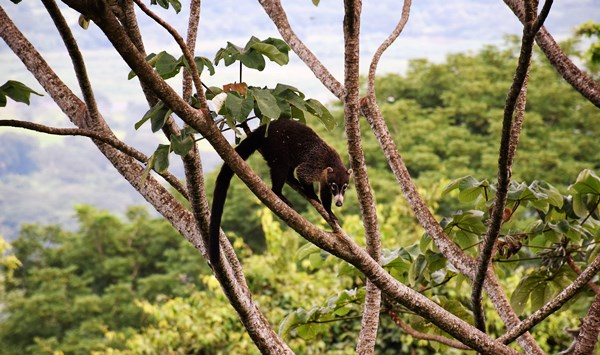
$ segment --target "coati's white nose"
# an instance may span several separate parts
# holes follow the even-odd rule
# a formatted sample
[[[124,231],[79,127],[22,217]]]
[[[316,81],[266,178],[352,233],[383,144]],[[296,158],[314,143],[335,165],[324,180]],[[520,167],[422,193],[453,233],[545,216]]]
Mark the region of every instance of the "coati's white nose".
[[[337,207],[341,207],[343,205],[344,197],[343,195],[335,195],[334,198],[335,204]]]

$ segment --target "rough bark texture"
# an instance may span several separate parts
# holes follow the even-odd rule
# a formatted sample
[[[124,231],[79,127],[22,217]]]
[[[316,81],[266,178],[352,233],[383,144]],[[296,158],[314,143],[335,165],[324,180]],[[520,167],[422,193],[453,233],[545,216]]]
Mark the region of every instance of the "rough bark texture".
[[[584,320],[578,336],[573,354],[580,355],[589,354],[593,354],[595,346],[598,340],[598,336],[600,332],[600,294],[597,294],[592,303]]]
[[[366,238],[367,251],[375,261],[379,261],[381,253],[381,242],[377,217],[375,200],[369,183],[366,165],[361,140],[361,135],[359,121],[359,63],[360,51],[359,47],[360,17],[362,4],[360,0],[346,0],[344,4],[345,14],[343,23],[345,48],[345,80],[344,84],[347,89],[344,99],[344,119],[350,159],[355,178],[354,179],[360,206]],[[365,302],[363,308],[362,322],[356,352],[360,354],[373,354],[374,350],[379,323],[379,316],[381,304],[381,292],[371,281],[367,279]]]

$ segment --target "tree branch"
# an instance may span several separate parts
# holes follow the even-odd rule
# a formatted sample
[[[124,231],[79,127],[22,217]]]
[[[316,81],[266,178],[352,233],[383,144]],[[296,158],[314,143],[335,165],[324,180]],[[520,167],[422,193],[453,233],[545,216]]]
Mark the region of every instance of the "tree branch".
[[[318,79],[322,82],[324,86],[338,98],[342,101],[345,95],[345,89],[341,84],[306,46],[297,36],[291,27],[287,18],[285,11],[282,6],[280,0],[258,0],[267,14],[276,26],[282,37],[285,41],[305,64],[309,67]]]
[[[105,132],[88,129],[78,128],[62,128],[50,127],[32,122],[15,120],[9,120],[1,119],[0,126],[4,126],[22,128],[48,134],[64,136],[85,136],[109,145],[135,159],[142,164],[147,164],[148,160],[146,155],[134,148],[127,145],[113,136]],[[188,199],[187,191],[175,176],[168,172],[162,173],[156,172],[162,177],[176,190],[185,198]]]
[[[459,247],[450,240],[422,199],[411,177],[395,144],[391,134],[383,118],[382,114],[373,97],[366,97],[361,100],[361,109],[370,125],[391,168],[408,202],[416,217],[425,230],[432,238],[438,249],[457,270],[472,280],[475,276],[475,270],[476,264],[474,260],[466,255]],[[500,316],[509,328],[514,326],[521,321],[513,310],[494,274],[490,272],[487,277],[485,285],[487,291]],[[529,332],[519,339],[519,344],[529,353],[543,353],[541,349],[535,342]]]
[[[525,0],[526,7],[525,22],[523,31],[521,49],[517,67],[512,84],[507,96],[504,111],[503,124],[498,164],[498,178],[496,195],[488,223],[488,229],[479,256],[476,276],[473,282],[471,297],[474,318],[476,327],[484,332],[486,328],[482,300],[482,294],[483,286],[492,254],[503,220],[504,209],[506,203],[512,168],[512,159],[516,148],[515,141],[511,140],[513,133],[513,117],[520,95],[524,101],[526,93],[522,91],[528,74],[536,31],[543,23],[544,17],[536,18],[536,7],[537,3],[533,0]],[[547,11],[543,14],[547,15],[550,6],[543,6]],[[553,4],[551,0],[546,3]]]
[[[348,145],[348,150],[354,175],[354,179],[365,231],[367,251],[376,262],[380,262],[381,252],[381,240],[375,207],[376,203],[370,185],[362,146],[359,119],[360,108],[359,103],[359,40],[360,28],[361,0],[344,0],[345,15],[343,22],[345,48],[344,52],[345,78],[344,85],[347,89],[344,99],[344,114],[345,128]],[[379,322],[379,317],[381,302],[381,292],[371,281],[367,279],[362,324],[356,349],[356,354],[373,354],[374,350]]]
[[[600,293],[597,293],[584,319],[578,335],[575,341],[575,346],[573,354],[593,354],[596,343],[597,343],[600,332]]]
[[[368,81],[367,96],[375,98],[375,77],[378,63],[381,57],[387,48],[389,48],[401,33],[408,20],[409,17],[412,0],[404,0],[401,18],[399,22],[395,28],[385,41],[379,46],[372,59],[369,70],[368,77]]]
[[[521,335],[561,308],[564,304],[576,295],[600,270],[600,254],[588,266],[570,285],[563,290],[554,298],[531,315],[526,319],[520,322],[499,338],[498,341],[508,344]]]
[[[80,88],[82,92],[89,116],[94,122],[80,122],[87,127],[95,126],[105,131],[109,131],[106,124],[98,125],[101,121],[99,118],[99,111],[87,73],[84,60],[71,31],[67,23],[54,0],[42,0],[42,1],[54,23],[63,41],[71,59]]]
[[[386,312],[390,317],[394,323],[407,333],[415,338],[425,340],[434,341],[447,346],[462,350],[473,350],[462,343],[452,339],[446,337],[433,334],[423,333],[418,331],[414,329],[404,322],[402,320],[399,316],[398,313],[391,309],[387,309]]]
[[[200,17],[201,0],[191,0],[190,3],[190,12],[188,24],[188,29],[186,39],[186,45],[190,50],[191,57],[194,57],[195,53],[196,42],[196,38],[198,34],[198,29]],[[192,88],[191,84],[193,80],[193,73],[186,67],[184,70],[183,79],[183,97],[187,99],[192,96]]]
[[[542,26],[537,34],[535,38],[538,45],[542,50],[550,62],[562,77],[577,91],[596,106],[600,108],[600,83],[595,82],[590,76],[578,68],[568,57],[544,27]],[[521,22],[524,22],[524,8],[521,0],[504,0],[505,4],[511,9]]]
[[[176,30],[148,8],[141,0],[133,0],[144,13],[168,31],[178,44],[187,63],[190,69],[189,73],[191,74],[197,94],[201,109],[208,109],[208,107],[196,64],[189,48],[183,39]]]

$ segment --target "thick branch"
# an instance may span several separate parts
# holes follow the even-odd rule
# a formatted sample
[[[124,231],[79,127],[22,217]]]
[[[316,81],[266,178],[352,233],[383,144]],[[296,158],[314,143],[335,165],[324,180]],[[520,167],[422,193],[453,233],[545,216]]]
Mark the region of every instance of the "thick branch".
[[[534,0],[526,0],[526,11],[521,50],[515,75],[505,103],[502,133],[498,163],[498,178],[496,195],[488,224],[488,228],[479,257],[476,277],[473,282],[471,297],[474,317],[477,328],[485,332],[486,328],[482,303],[482,295],[483,285],[492,254],[503,220],[504,209],[506,203],[511,174],[512,164],[515,148],[515,142],[511,140],[513,132],[513,117],[519,96],[525,99],[525,93],[521,92],[528,74],[536,31],[543,23],[545,17],[536,18],[536,5],[533,4]],[[541,15],[548,15],[549,6],[543,6],[547,10]],[[552,0],[546,2],[551,4]]]
[[[595,82],[590,76],[578,68],[568,57],[544,27],[541,27],[535,38],[538,45],[542,50],[550,62],[562,77],[576,90],[596,106],[600,108],[600,83]],[[522,23],[525,20],[523,2],[519,0],[504,0],[505,4],[512,10]]]
[[[282,37],[303,62],[307,65],[328,90],[341,100],[343,100],[345,93],[345,89],[342,85],[317,58],[304,43],[300,40],[292,29],[290,25],[285,12],[279,0],[259,0],[260,4],[276,26]]]
[[[600,331],[600,293],[597,293],[583,322],[582,326],[576,339],[575,347],[573,354],[579,355],[588,354],[593,354],[595,346],[597,342]]]
[[[366,97],[361,100],[361,109],[367,119],[394,174],[408,202],[420,223],[433,240],[439,250],[457,270],[471,279],[475,277],[475,261],[469,257],[455,244],[450,240],[422,199],[404,163],[374,98]],[[500,316],[509,328],[520,322],[519,318],[512,309],[494,274],[490,272],[486,280],[485,287]],[[543,353],[530,334],[526,334],[519,339],[519,344],[529,353]]]
[[[344,0],[345,14],[343,24],[345,49],[344,53],[345,69],[345,78],[344,85],[347,89],[344,99],[344,115],[345,127],[348,144],[348,150],[354,175],[354,179],[362,215],[366,238],[366,245],[367,251],[375,261],[379,262],[381,254],[381,241],[375,206],[376,204],[369,182],[362,145],[359,121],[359,56],[360,52],[359,45],[361,0]],[[356,354],[373,354],[374,350],[379,322],[379,317],[381,302],[381,292],[371,281],[367,279],[366,292],[361,329],[356,350]]]

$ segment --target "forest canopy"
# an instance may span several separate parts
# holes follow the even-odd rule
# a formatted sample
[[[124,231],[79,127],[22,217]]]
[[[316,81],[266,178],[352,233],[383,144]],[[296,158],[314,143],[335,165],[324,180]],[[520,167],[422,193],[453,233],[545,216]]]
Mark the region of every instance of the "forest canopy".
[[[131,207],[125,219],[84,205],[76,210],[80,228],[72,233],[59,226],[24,225],[15,242],[1,244],[2,260],[0,347],[8,354],[64,352],[69,353],[258,353],[208,267],[167,222],[150,216],[143,208]],[[572,263],[583,264],[596,253],[600,218],[593,206],[600,191],[582,189],[583,183],[600,183],[593,171],[600,168],[600,147],[597,109],[566,84],[539,53],[535,53],[531,70],[526,121],[517,155],[509,198],[510,220],[503,230],[503,259],[496,257],[493,264],[519,315],[529,315],[576,277],[568,259],[557,259],[557,252],[568,250]],[[487,211],[497,168],[497,154],[506,89],[510,85],[519,48],[514,38],[501,47],[489,46],[475,53],[450,54],[442,64],[413,59],[405,75],[391,74],[377,78],[377,95],[383,114],[410,171],[425,198],[454,241],[471,255],[485,229],[483,216]],[[308,243],[274,217],[238,180],[232,185],[223,221],[243,265],[250,288],[260,304],[270,305],[266,315],[297,353],[348,353],[354,350],[365,293],[365,277],[357,269]],[[449,266],[422,229],[418,226],[369,130],[363,129],[363,146],[381,221],[384,267],[397,278],[471,323],[468,297],[461,290],[468,281]],[[404,331],[404,321],[420,332],[435,335],[446,334],[403,307],[384,301],[376,353],[447,351],[447,346],[435,341],[420,340]],[[587,310],[576,301],[533,330],[544,351],[551,353],[566,349],[574,338],[562,329],[575,329]],[[358,244],[365,244],[355,189],[351,190],[340,216],[342,226]],[[319,123],[308,122],[339,151],[344,151],[341,127],[329,131]],[[285,192],[297,209],[314,221],[321,223],[318,215],[293,191]],[[488,332],[495,337],[504,333],[504,324],[488,305]],[[258,157],[251,165],[265,177],[269,174]],[[595,294],[588,288],[577,296],[590,303]],[[331,108],[336,121],[341,121],[341,110]],[[577,225],[584,216],[592,225]],[[527,232],[539,237],[527,240]],[[573,45],[571,55],[580,55]],[[214,172],[206,181],[214,182]]]

